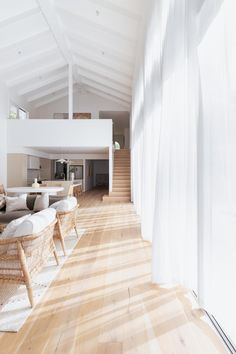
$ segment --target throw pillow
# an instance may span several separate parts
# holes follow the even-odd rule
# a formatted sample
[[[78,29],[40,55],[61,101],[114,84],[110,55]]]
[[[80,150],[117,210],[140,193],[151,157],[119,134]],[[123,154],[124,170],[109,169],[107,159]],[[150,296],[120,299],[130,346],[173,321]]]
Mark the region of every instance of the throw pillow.
[[[28,235],[36,234],[42,231],[54,221],[56,217],[56,212],[53,208],[49,208],[32,215],[22,223],[19,225],[14,234],[15,237],[27,236]]]
[[[5,197],[6,201],[6,212],[21,210],[28,210],[26,202],[27,194],[23,194],[17,197],[11,197],[7,196]]]
[[[0,210],[4,208],[6,204],[6,202],[5,195],[1,194],[0,195]]]
[[[77,204],[77,199],[74,197],[70,197],[68,198],[54,203],[49,207],[56,209],[57,212],[64,212],[72,210]]]
[[[49,206],[49,196],[46,192],[45,194],[39,195],[38,194],[35,200],[34,205],[34,206],[33,210],[36,211],[40,211],[48,208]]]

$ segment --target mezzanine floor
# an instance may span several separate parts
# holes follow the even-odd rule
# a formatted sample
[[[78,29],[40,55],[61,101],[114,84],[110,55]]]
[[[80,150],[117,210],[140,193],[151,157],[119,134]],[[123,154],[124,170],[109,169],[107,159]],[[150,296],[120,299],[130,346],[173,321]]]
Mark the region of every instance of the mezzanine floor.
[[[119,354],[123,353],[158,354],[222,354],[226,353],[222,344],[211,327],[203,319],[203,314],[201,310],[192,308],[187,292],[179,287],[167,289],[152,285],[150,281],[150,244],[141,240],[139,221],[131,204],[105,204],[100,200],[104,192],[96,190],[83,194],[80,200],[80,210],[78,218],[79,228],[84,228],[85,232],[74,251],[65,264],[43,299],[36,307],[27,322],[18,333],[0,333],[0,354],[42,354],[54,354],[58,353],[69,354]]]

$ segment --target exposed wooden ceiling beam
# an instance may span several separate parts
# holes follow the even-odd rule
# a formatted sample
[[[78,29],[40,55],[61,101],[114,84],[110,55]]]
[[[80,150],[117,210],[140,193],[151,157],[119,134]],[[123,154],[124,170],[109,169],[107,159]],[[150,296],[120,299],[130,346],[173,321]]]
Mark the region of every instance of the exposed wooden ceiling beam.
[[[68,89],[66,89],[59,92],[56,94],[51,95],[45,98],[41,99],[37,102],[33,104],[34,108],[38,108],[42,106],[53,102],[60,99],[68,96]],[[78,91],[78,86],[76,83],[74,86],[74,92]]]
[[[8,87],[11,87],[19,85],[23,85],[23,83],[27,81],[34,80],[35,78],[39,78],[39,76],[44,75],[51,72],[52,71],[65,67],[65,61],[61,59],[57,60],[52,63],[45,63],[41,66],[37,67],[34,67],[33,69],[26,72],[20,72],[16,77],[15,75],[7,80],[6,83]]]
[[[49,27],[39,11],[31,16],[25,18],[20,21],[12,22],[10,26],[6,26],[2,27],[0,25],[0,39],[1,37],[0,45],[0,49],[7,47],[11,45],[17,45],[18,42],[22,42],[28,38],[32,37],[33,34],[36,35],[46,31]]]
[[[91,74],[88,72],[80,70],[80,77],[82,80],[85,79],[90,80],[94,82],[113,89],[124,94],[126,94],[130,97],[132,92],[131,88],[126,88],[128,87],[119,84],[115,82],[114,81],[103,77],[95,74],[96,75]]]
[[[40,50],[36,52],[35,51],[31,54],[26,56],[14,57],[17,59],[13,62],[9,62],[4,65],[0,65],[0,73],[4,72],[4,76],[6,76],[8,71],[19,70],[24,66],[30,67],[28,66],[33,65],[34,65],[36,60],[39,61],[37,60],[45,59],[46,56],[53,55],[57,56],[58,51],[58,47],[55,45],[48,48],[40,48]]]
[[[89,78],[82,77],[82,82],[83,84],[91,86],[98,89],[101,89],[101,91],[110,93],[119,98],[125,100],[129,102],[131,102],[131,95],[117,90],[112,87],[110,86],[112,85],[105,85],[100,83],[102,82],[97,82],[93,80],[87,79]]]
[[[104,87],[101,86],[103,85],[99,85],[92,83],[85,83],[84,81],[84,83],[86,86],[86,88],[90,88],[95,89],[99,92],[100,92],[109,96],[120,100],[121,101],[125,102],[126,104],[130,104],[131,102],[131,100],[127,97],[111,90]]]
[[[120,82],[130,86],[132,85],[132,78],[127,75],[120,73],[117,72],[111,68],[109,68],[105,66],[95,62],[91,60],[85,59],[81,57],[76,59],[75,61],[78,66],[92,71],[96,73],[96,72],[103,76],[110,77],[118,82]]]
[[[112,84],[118,85],[123,88],[127,90],[129,91],[127,92],[131,92],[132,88],[132,87],[131,83],[130,85],[125,83],[121,80],[120,81],[113,78],[111,74],[107,75],[99,73],[96,69],[96,71],[91,69],[85,68],[79,65],[78,68],[78,74],[88,78],[100,81],[105,80],[106,82],[110,82]]]
[[[111,68],[111,69],[129,76],[131,71],[132,73],[132,66],[120,61],[117,59],[113,58],[109,58],[109,55],[106,54],[108,53],[102,52],[99,49],[95,50],[88,50],[82,47],[74,46],[73,46],[72,50],[76,56],[89,59],[89,61],[91,57],[93,61],[98,63],[104,66]]]
[[[28,17],[33,15],[39,13],[40,11],[38,7],[38,6],[34,7],[33,7],[17,14],[6,18],[2,20],[0,20],[0,25],[1,29],[2,27],[11,25],[13,23],[23,20]],[[34,5],[34,2],[32,2],[32,5]]]
[[[43,90],[39,93],[36,94],[29,97],[27,101],[30,102],[36,101],[44,97],[49,95],[66,88],[67,86],[68,88],[68,82],[64,82],[64,83],[59,84],[48,89],[44,90]]]
[[[136,47],[136,30],[134,30],[132,36],[130,35],[131,29],[130,25],[129,30],[125,30],[120,24],[116,26],[116,30],[113,23],[108,27],[103,22],[99,21],[94,17],[90,19],[83,16],[82,15],[80,10],[79,12],[77,7],[77,12],[73,11],[73,9],[67,5],[68,6],[60,7],[61,11],[61,16],[64,22],[66,28],[69,26],[75,31],[79,33],[84,31],[86,32],[92,31],[97,36],[102,38],[106,41],[113,43],[118,43],[118,46],[122,46],[129,49],[134,51]],[[122,32],[119,32],[118,30],[122,29]],[[95,7],[94,12],[95,14],[96,9]],[[74,1],[73,4],[77,4]]]
[[[130,109],[130,104],[116,98],[112,96],[92,88],[88,88],[88,91],[93,94],[101,97],[108,100],[115,102],[123,107]]]
[[[68,90],[63,91],[65,92],[59,93],[56,95],[54,95],[37,103],[33,106],[36,108],[39,108],[40,107],[51,103],[55,101],[65,97],[68,96]]]
[[[114,44],[109,45],[109,43],[105,42],[104,42],[103,38],[98,37],[94,38],[90,37],[88,33],[76,33],[70,30],[68,31],[67,29],[67,35],[69,39],[71,42],[71,47],[77,46],[87,48],[90,50],[100,50],[100,52],[104,52],[108,54],[109,56],[110,57],[125,63],[129,65],[133,65],[133,60],[134,58],[133,51],[129,52],[129,51],[120,50],[117,46],[115,48]]]
[[[38,80],[38,81],[28,85],[18,91],[18,95],[21,96],[25,95],[33,91],[39,90],[38,89],[63,79],[67,79],[68,75],[67,71],[62,71],[64,72],[60,72],[51,76],[46,77],[48,78]]]

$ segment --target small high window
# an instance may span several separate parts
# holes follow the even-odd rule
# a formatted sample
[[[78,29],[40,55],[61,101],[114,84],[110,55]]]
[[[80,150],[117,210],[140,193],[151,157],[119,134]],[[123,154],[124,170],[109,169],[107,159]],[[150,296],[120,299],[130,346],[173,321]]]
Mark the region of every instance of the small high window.
[[[13,103],[10,104],[9,115],[9,119],[22,119],[20,120],[27,119],[28,117],[28,112],[23,109],[17,105]]]

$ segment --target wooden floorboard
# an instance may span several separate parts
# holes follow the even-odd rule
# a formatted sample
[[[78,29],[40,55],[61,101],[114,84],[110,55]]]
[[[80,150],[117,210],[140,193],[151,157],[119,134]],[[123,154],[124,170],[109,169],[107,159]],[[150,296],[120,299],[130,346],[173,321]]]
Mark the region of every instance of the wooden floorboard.
[[[18,333],[0,333],[0,354],[7,354],[54,354],[58,353],[69,354],[119,354],[123,353],[158,354],[226,354],[225,349],[212,328],[205,322],[203,312],[193,307],[189,293],[180,287],[166,288],[151,284],[150,267],[151,248],[149,244],[141,239],[139,222],[131,203],[124,203],[106,204],[101,201],[104,191],[100,190],[95,190],[82,195],[80,199],[80,208],[78,218],[78,227],[84,230],[84,234],[73,253],[68,259],[43,299],[36,307],[24,326]]]

